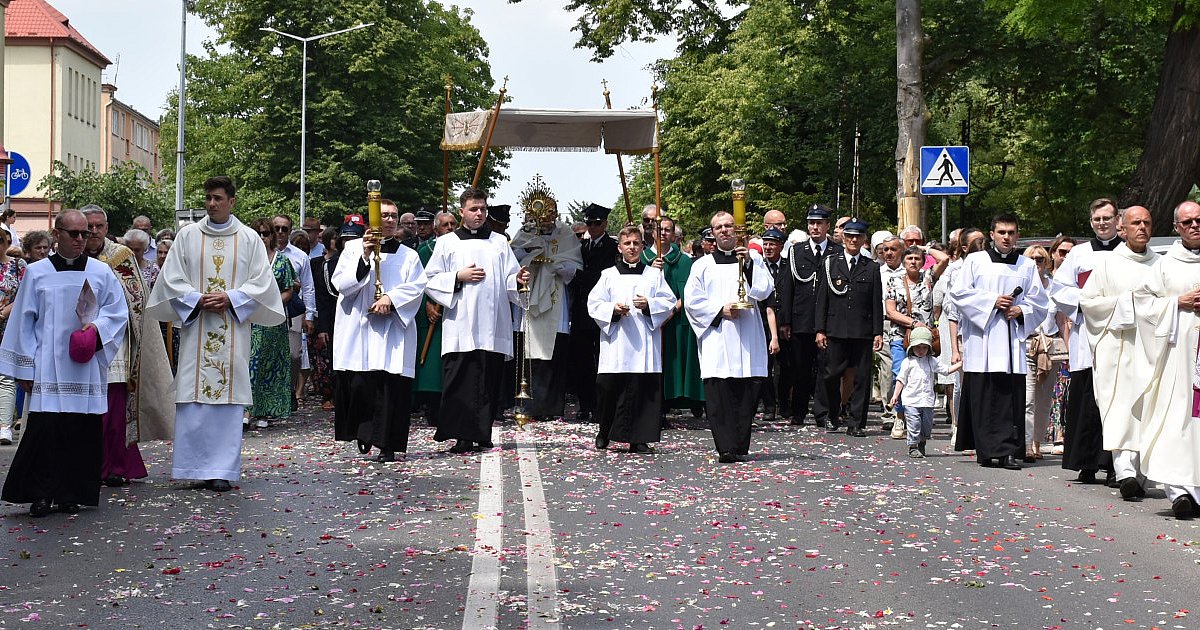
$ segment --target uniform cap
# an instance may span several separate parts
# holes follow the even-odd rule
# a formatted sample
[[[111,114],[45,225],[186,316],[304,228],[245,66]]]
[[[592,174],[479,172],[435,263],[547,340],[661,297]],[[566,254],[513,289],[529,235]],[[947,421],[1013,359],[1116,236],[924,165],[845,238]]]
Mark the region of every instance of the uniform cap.
[[[806,220],[831,220],[832,211],[827,207],[821,204],[813,204],[809,209],[807,213]]]
[[[773,240],[780,243],[784,243],[787,239],[786,235],[781,231],[774,227],[770,227],[762,235],[762,240]]]

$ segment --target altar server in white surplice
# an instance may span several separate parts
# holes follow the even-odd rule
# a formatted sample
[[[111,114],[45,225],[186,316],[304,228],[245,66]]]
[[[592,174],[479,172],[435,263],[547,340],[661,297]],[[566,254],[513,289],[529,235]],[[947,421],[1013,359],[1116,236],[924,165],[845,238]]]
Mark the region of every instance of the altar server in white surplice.
[[[1096,472],[1104,469],[1112,480],[1113,470],[1111,454],[1103,447],[1103,429],[1092,372],[1093,358],[1079,305],[1081,291],[1086,287],[1097,257],[1116,248],[1123,241],[1118,234],[1120,219],[1114,201],[1101,197],[1089,204],[1089,223],[1095,234],[1094,238],[1074,246],[1055,272],[1050,292],[1058,313],[1062,314],[1070,324],[1062,330],[1068,338],[1069,353],[1070,385],[1063,414],[1065,425],[1064,451],[1061,464],[1064,469],[1079,471],[1078,483],[1097,483]]]
[[[89,223],[82,213],[69,209],[55,218],[56,253],[29,266],[15,298],[0,351],[0,373],[14,378],[29,396],[30,412],[23,435],[3,486],[2,499],[14,503],[31,503],[30,514],[36,517],[46,516],[54,503],[62,512],[77,513],[80,505],[98,506],[102,453],[101,415],[108,411],[108,368],[124,341],[129,314],[123,288],[108,265],[83,254]],[[80,300],[86,285],[94,296],[91,300]],[[93,305],[80,309],[85,301]]]
[[[715,214],[709,223],[716,240],[714,252],[695,261],[685,287],[683,301],[688,320],[698,339],[700,365],[706,400],[706,409],[720,464],[747,460],[751,436],[751,428],[761,386],[767,375],[768,353],[760,302],[768,299],[774,290],[774,281],[760,255],[738,246],[733,216],[723,211]],[[736,309],[740,272],[738,253],[745,255],[746,299],[753,306],[748,309]]]
[[[426,295],[445,308],[442,327],[443,393],[439,422],[434,440],[457,439],[449,452],[466,453],[476,448],[493,448],[491,432],[505,360],[513,355],[513,324],[510,303],[516,304],[518,284],[526,283],[528,272],[520,268],[506,237],[487,226],[487,194],[479,189],[469,188],[460,195],[461,227],[438,238],[437,245],[425,269],[428,280]]]
[[[1092,371],[1095,399],[1102,420],[1103,448],[1111,453],[1116,479],[1123,498],[1131,500],[1145,496],[1144,479],[1140,472],[1140,406],[1135,403],[1143,388],[1142,380],[1152,368],[1136,345],[1136,323],[1132,291],[1144,283],[1159,255],[1148,248],[1151,231],[1151,215],[1147,209],[1135,205],[1122,213],[1126,241],[1111,252],[1093,254],[1090,277],[1080,293],[1079,302],[1084,318],[1086,332],[1094,358]]]
[[[1197,359],[1200,312],[1200,205],[1187,200],[1175,208],[1175,228],[1181,237],[1153,266],[1144,285],[1134,292],[1138,344],[1155,367],[1136,376],[1142,385],[1140,441],[1141,472],[1150,480],[1164,484],[1176,518],[1192,518],[1199,515],[1196,501],[1200,496],[1200,378]]]
[[[999,466],[1010,469],[1021,469],[1019,461],[1025,452],[1024,426],[1025,404],[1026,340],[1046,317],[1050,303],[1033,261],[1019,254],[1015,248],[1019,236],[1018,219],[1012,215],[998,215],[992,219],[990,241],[985,250],[967,255],[951,289],[950,297],[958,310],[964,368],[959,424],[954,447],[958,451],[975,449],[978,463],[986,467]]]
[[[600,350],[596,382],[598,431],[595,444],[598,449],[606,449],[610,440],[628,443],[630,452],[647,454],[654,452],[648,443],[660,441],[660,418],[662,402],[662,347],[661,328],[675,313],[676,299],[659,268],[644,263],[640,258],[643,248],[640,227],[628,226],[620,231],[617,238],[621,261],[603,271],[587,297],[587,310],[600,329]]]
[[[236,188],[228,176],[209,178],[204,185],[207,217],[180,230],[147,304],[147,316],[156,320],[182,322],[176,385],[177,406],[172,477],[179,479],[205,479],[205,487],[217,491],[227,491],[240,476],[243,410],[252,403],[249,363],[251,324],[274,326],[284,322],[285,310],[259,234],[230,214],[236,201]]]
[[[377,461],[394,461],[396,452],[407,452],[410,425],[411,385],[415,372],[418,343],[414,321],[427,281],[417,252],[407,247],[397,247],[393,252],[380,254],[380,274],[382,297],[375,299],[375,271],[372,254],[377,244],[374,236],[368,231],[363,239],[346,242],[330,281],[339,294],[335,318],[333,360],[334,369],[347,372],[349,392],[345,392],[346,416],[358,421],[357,436],[359,443],[380,449]]]

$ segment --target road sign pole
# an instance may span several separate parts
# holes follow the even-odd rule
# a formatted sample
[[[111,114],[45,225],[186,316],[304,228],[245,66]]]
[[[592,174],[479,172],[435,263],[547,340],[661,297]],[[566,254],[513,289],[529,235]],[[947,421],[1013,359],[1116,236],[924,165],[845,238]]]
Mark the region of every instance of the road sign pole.
[[[942,195],[941,202],[941,239],[944,243],[948,243],[947,230],[947,197]]]

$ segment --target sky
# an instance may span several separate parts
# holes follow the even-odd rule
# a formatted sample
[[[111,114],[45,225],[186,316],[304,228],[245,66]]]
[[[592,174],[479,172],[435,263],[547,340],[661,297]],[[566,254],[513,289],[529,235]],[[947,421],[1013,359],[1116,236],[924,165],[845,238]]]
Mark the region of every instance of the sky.
[[[614,109],[647,106],[653,78],[649,67],[655,60],[673,56],[674,40],[622,46],[610,59],[598,64],[591,61],[589,51],[573,48],[578,35],[570,30],[576,18],[562,8],[566,0],[526,0],[514,5],[501,0],[459,0],[451,3],[475,11],[472,22],[489,44],[495,94],[505,74],[509,77],[508,92],[511,107],[575,108],[604,108],[602,80],[608,79]],[[89,41],[113,61],[103,78],[118,87],[116,98],[155,119],[164,111],[167,94],[177,87],[182,0],[49,0]],[[620,198],[621,188],[614,157],[600,153],[518,153],[514,153],[505,172],[509,179],[492,192],[492,202],[516,204],[518,196],[535,174],[541,174],[563,208],[573,200],[611,205]],[[188,16],[187,49],[190,54],[202,54],[202,42],[216,35],[195,16]]]

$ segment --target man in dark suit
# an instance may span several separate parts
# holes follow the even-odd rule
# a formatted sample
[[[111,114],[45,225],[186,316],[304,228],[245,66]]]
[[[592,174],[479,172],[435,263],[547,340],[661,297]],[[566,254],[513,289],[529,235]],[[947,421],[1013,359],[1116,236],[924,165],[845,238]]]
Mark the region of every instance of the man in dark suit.
[[[851,368],[855,374],[846,434],[855,437],[865,437],[867,407],[870,391],[872,353],[882,348],[883,311],[882,282],[878,264],[861,252],[869,226],[861,220],[853,219],[843,226],[843,254],[825,258],[818,272],[816,310],[816,345],[826,351],[826,361],[821,380],[828,400],[839,400],[842,375]],[[837,431],[837,419],[831,419],[829,432]]]
[[[790,357],[785,354],[785,341],[779,340],[780,347],[779,352],[768,354],[768,377],[760,391],[760,397],[764,412],[764,420],[773,421],[777,414],[786,418],[790,413]],[[764,231],[762,238],[763,260],[777,287],[781,275],[787,272],[784,267],[786,263],[780,254],[786,240],[786,234],[776,227],[770,226]],[[778,291],[775,290],[764,304],[762,311],[763,326],[769,344],[772,337],[772,329],[768,322],[768,309],[774,317],[776,330],[779,322],[779,310]],[[769,211],[768,215],[775,213],[782,215],[780,211]]]
[[[816,346],[816,299],[818,270],[824,257],[843,253],[842,246],[832,242],[828,237],[832,212],[826,207],[818,204],[811,207],[807,215],[807,224],[810,241],[793,244],[777,283],[777,292],[780,309],[778,322],[781,339],[790,340],[792,359],[793,391],[791,424],[802,425],[812,399],[812,411],[815,423],[819,428],[829,420],[829,404],[825,396],[824,387],[816,387],[817,380],[823,369],[825,353]]]
[[[580,421],[589,421],[596,404],[596,385],[600,332],[595,322],[588,313],[587,302],[589,293],[597,283],[602,271],[615,264],[618,253],[617,242],[606,233],[607,222],[611,209],[591,203],[584,210],[587,238],[580,241],[583,266],[568,285],[570,296],[570,315],[571,373],[569,377],[570,390],[579,399],[575,418]]]

